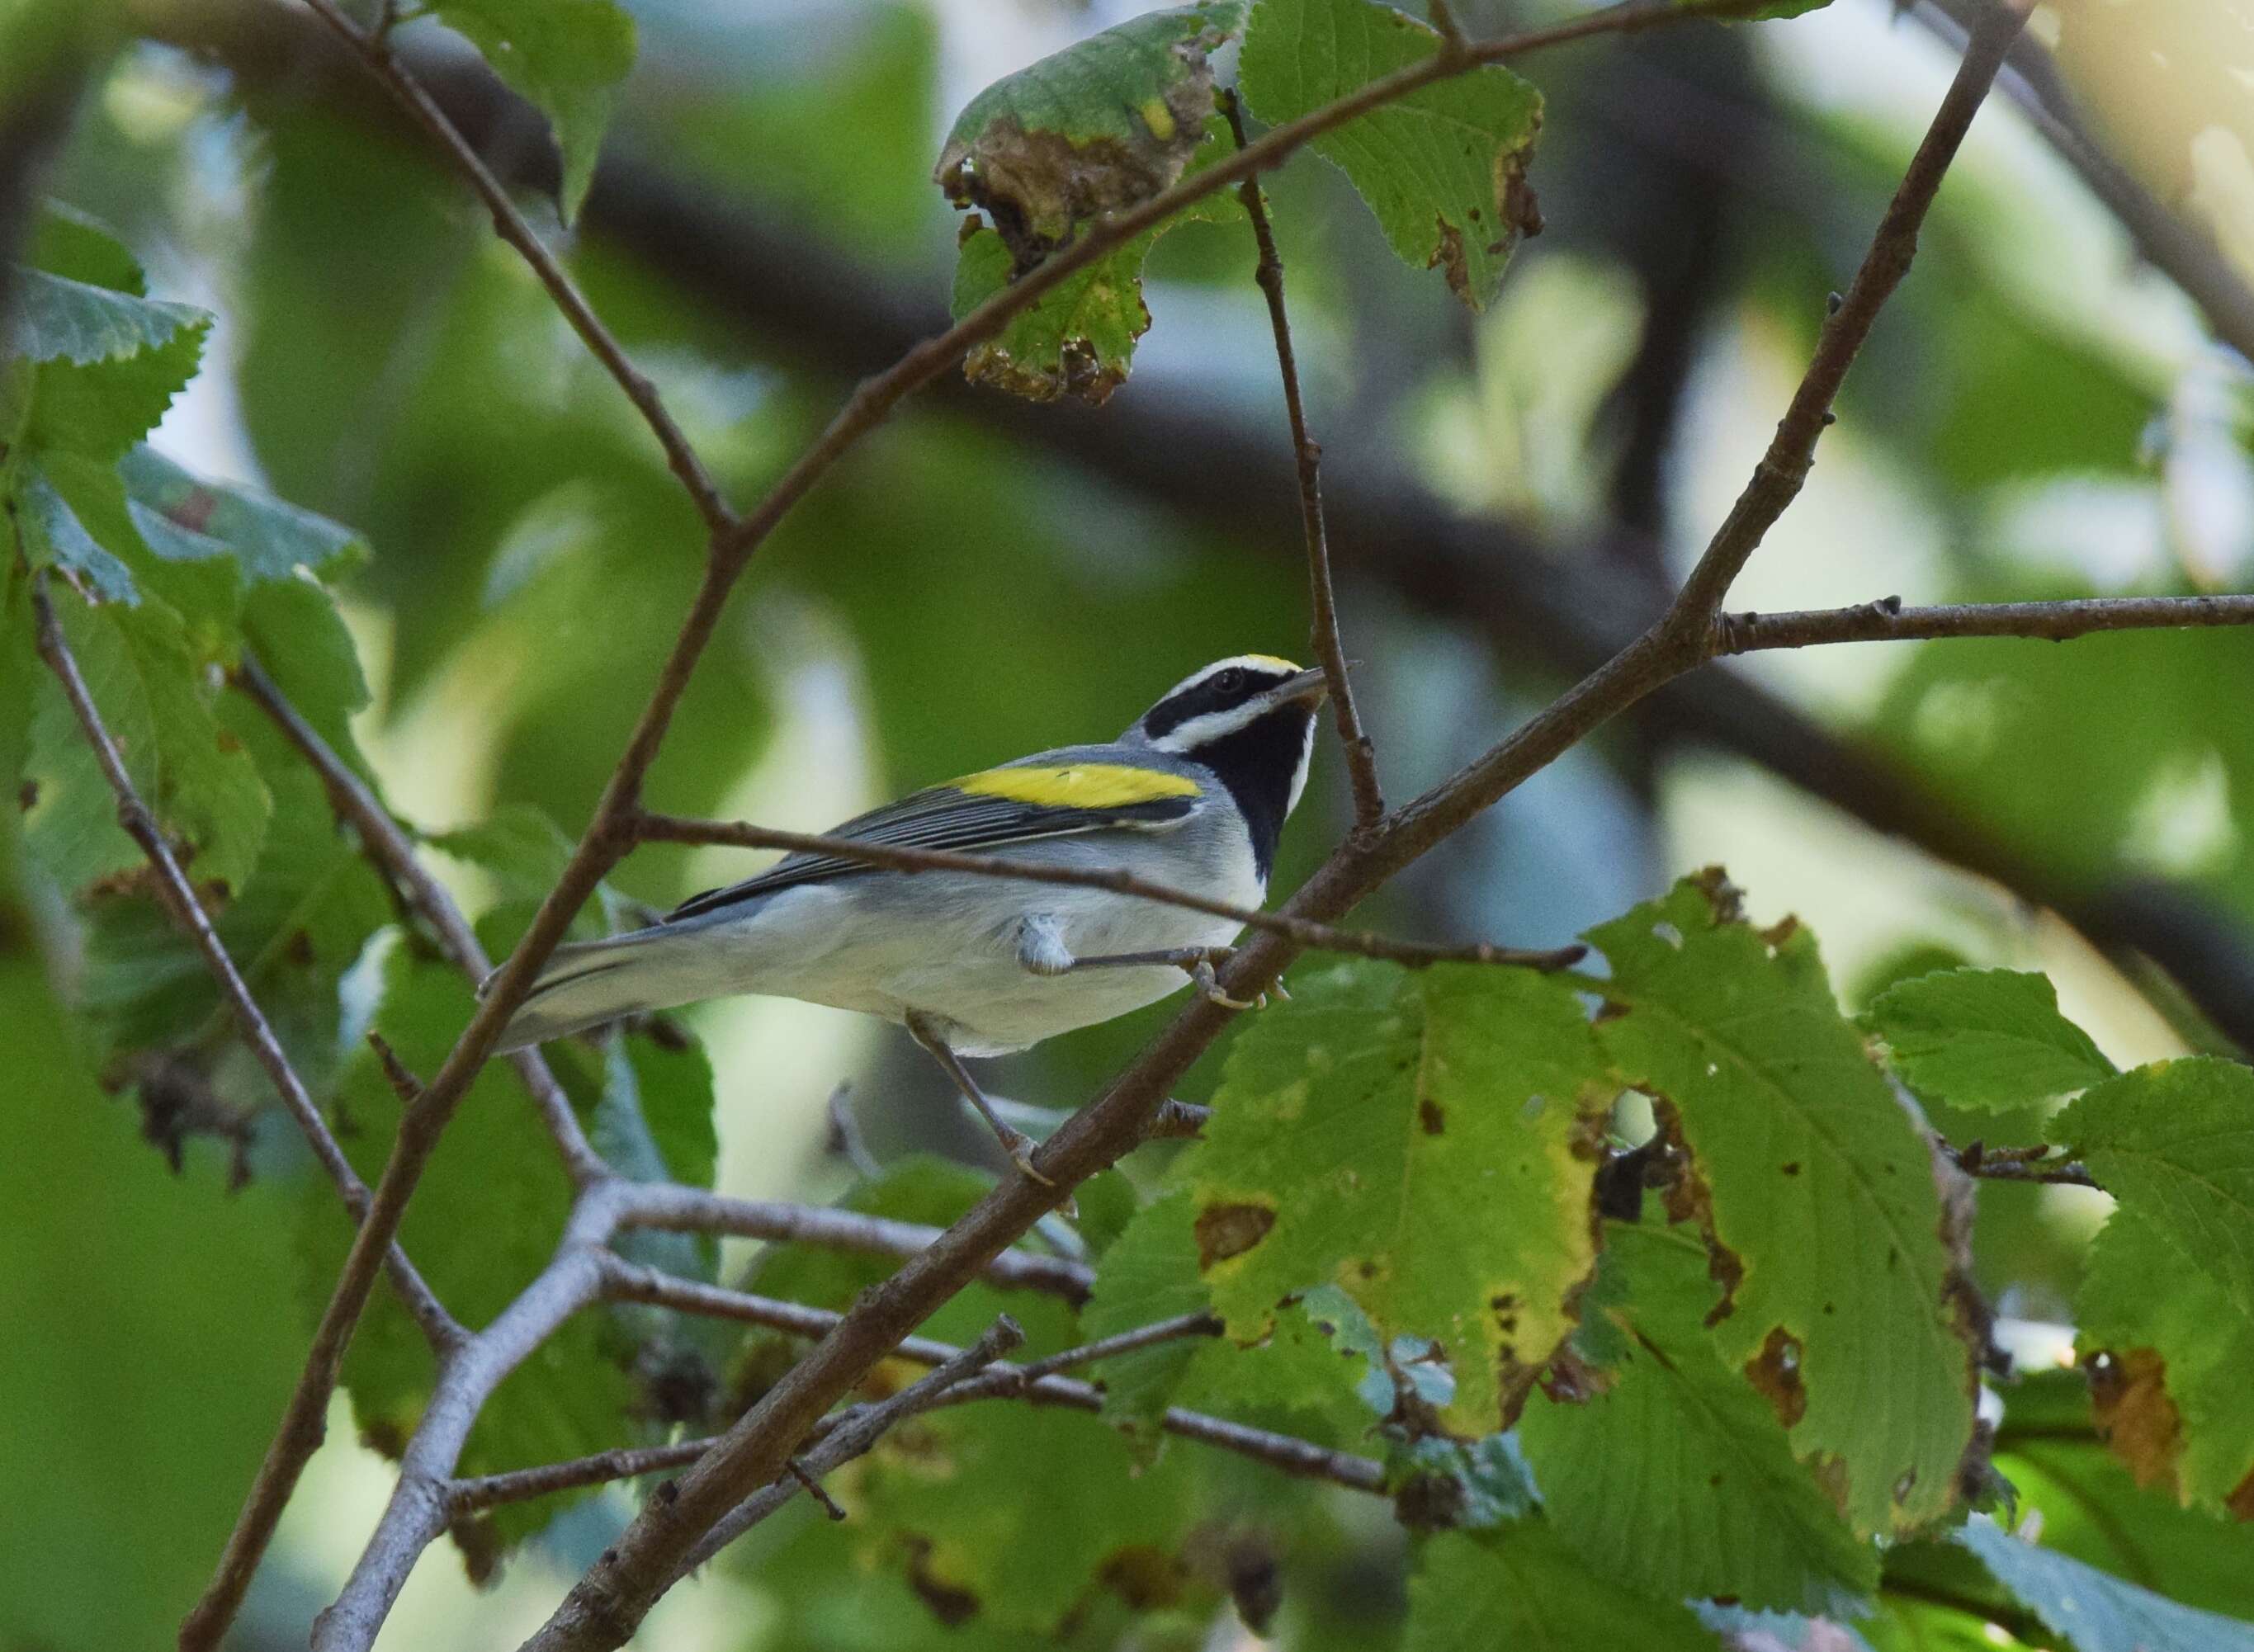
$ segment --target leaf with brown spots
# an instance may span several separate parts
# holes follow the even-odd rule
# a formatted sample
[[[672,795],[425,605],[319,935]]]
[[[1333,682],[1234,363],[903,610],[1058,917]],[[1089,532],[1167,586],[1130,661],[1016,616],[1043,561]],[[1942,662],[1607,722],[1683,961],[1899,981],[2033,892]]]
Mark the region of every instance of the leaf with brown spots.
[[[1780,1333],[1799,1348],[1797,1381],[1806,1405],[1791,1437],[1803,1460],[1834,1459],[1845,1477],[1846,1507],[1858,1529],[1870,1533],[1921,1525],[1950,1508],[1959,1462],[1972,1436],[1976,1329],[1964,1315],[1927,1143],[1838,1007],[1808,930],[1756,932],[1743,922],[1735,894],[1717,875],[1681,882],[1670,894],[1589,934],[1613,967],[1606,993],[1628,1010],[1596,1029],[1621,1079],[1665,1098],[1695,1166],[1712,1243],[1739,1272],[1714,1340],[1726,1362],[1743,1368]]]
[[[1438,1412],[1446,1428],[1474,1435],[1506,1423],[1573,1326],[1577,1295],[1595,1262],[1592,1192],[1601,1115],[1610,1098],[1584,1013],[1569,982],[1491,966],[1443,966],[1418,973],[1365,962],[1295,983],[1295,998],[1254,1017],[1237,1038],[1204,1140],[1185,1160],[1178,1180],[1191,1191],[1206,1283],[1232,1338],[1249,1342],[1267,1333],[1284,1298],[1321,1284],[1334,1284],[1366,1312],[1385,1344],[1404,1335],[1435,1341],[1452,1368],[1455,1395]],[[1426,1126],[1431,1111],[1446,1120],[1438,1134]]]
[[[2077,1304],[2078,1348],[2091,1368],[2097,1420],[2112,1449],[2144,1485],[2168,1488],[2184,1505],[2248,1517],[2244,1490],[2254,1470],[2254,1324],[2208,1275],[2187,1264],[2152,1224],[2124,1208],[2115,1212],[2092,1246]]]
[[[1774,1393],[1750,1384],[1722,1361],[1704,1319],[1718,1293],[1701,1243],[1689,1233],[1657,1225],[1607,1225],[1600,1313],[1619,1334],[1606,1389],[1564,1404],[1546,1396],[1531,1401],[1520,1422],[1520,1438],[1543,1491],[1549,1516],[1574,1550],[1606,1577],[1634,1578],[1640,1588],[1671,1599],[1731,1593],[1749,1607],[1848,1615],[1879,1580],[1875,1548],[1856,1537],[1814,1475],[1796,1459]],[[1781,1349],[1761,1362],[1773,1388],[1789,1392]]]
[[[1145,201],[1180,179],[1215,111],[1214,81],[1207,55],[1235,36],[1243,19],[1242,0],[1207,1],[1144,13],[1074,44],[989,86],[962,110],[944,144],[933,178],[954,205],[983,210],[1012,255],[1014,273],[1029,270],[1091,218]]]

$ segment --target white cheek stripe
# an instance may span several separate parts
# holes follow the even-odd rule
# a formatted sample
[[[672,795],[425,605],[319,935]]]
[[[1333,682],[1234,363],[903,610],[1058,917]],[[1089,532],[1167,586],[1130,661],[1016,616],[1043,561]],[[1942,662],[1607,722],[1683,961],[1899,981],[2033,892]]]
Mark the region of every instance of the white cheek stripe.
[[[1312,752],[1319,718],[1311,717],[1308,721],[1301,752],[1290,788],[1285,813],[1287,817],[1295,811],[1309,777]]]
[[[1255,701],[1244,705],[1202,714],[1175,726],[1150,743],[1158,749],[1180,753],[1236,732],[1272,708]]]

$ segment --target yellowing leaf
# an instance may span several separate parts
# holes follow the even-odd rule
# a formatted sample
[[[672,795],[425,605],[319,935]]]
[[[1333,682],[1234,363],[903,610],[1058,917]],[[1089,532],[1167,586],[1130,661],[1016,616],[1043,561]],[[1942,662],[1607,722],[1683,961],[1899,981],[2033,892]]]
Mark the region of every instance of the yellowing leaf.
[[[1366,1312],[1381,1337],[1429,1339],[1446,1354],[1456,1389],[1441,1414],[1452,1429],[1480,1434],[1505,1424],[1573,1326],[1573,1298],[1595,1264],[1591,1190],[1601,1112],[1610,1099],[1583,1011],[1567,982],[1521,970],[1451,964],[1413,974],[1389,965],[1356,964],[1295,984],[1295,998],[1253,1018],[1233,1046],[1211,1123],[1182,1176],[1197,1206],[1193,1228],[1214,1308],[1240,1342],[1266,1334],[1284,1298],[1317,1286],[1334,1284]]]

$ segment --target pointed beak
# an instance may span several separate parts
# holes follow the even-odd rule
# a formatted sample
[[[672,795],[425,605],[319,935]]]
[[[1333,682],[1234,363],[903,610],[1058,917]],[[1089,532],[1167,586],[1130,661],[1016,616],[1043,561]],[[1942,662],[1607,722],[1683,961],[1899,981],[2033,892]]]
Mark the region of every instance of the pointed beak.
[[[1270,690],[1266,697],[1272,706],[1301,702],[1310,705],[1319,704],[1327,696],[1328,685],[1325,673],[1319,667],[1301,671]]]

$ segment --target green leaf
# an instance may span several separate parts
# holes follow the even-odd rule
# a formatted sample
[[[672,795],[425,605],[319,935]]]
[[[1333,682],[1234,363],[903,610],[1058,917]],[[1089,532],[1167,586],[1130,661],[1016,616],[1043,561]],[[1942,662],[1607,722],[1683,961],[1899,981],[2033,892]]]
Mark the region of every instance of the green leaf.
[[[2117,1362],[2109,1392],[2100,1389],[2101,1418],[2114,1450],[2142,1484],[2170,1488],[2186,1503],[2244,1517],[2254,1512],[2254,1320],[2208,1272],[2188,1267],[2152,1221],[2125,1206],[2114,1213],[2091,1247],[2076,1307],[2076,1348],[2085,1357],[2105,1351]]]
[[[201,335],[214,319],[208,312],[186,304],[153,299],[33,269],[17,269],[12,315],[7,352],[37,362],[65,361],[79,365],[121,361],[147,351],[158,351],[184,334]]]
[[[2002,1110],[2027,1106],[2084,1088],[2113,1074],[2115,1068],[2082,1030],[2058,1012],[2054,985],[2041,973],[1958,969],[1926,975],[1895,984],[1874,1001],[1866,1019],[1888,1043],[1895,1068],[1915,1090],[1961,1107]]]
[[[1491,1533],[1446,1533],[1425,1543],[1409,1586],[1409,1613],[1403,1652],[1488,1652],[1505,1648],[1579,1652],[1631,1647],[1637,1652],[1718,1652],[1719,1642],[1681,1605],[1649,1601],[1619,1587],[1615,1578],[1588,1566],[1560,1534],[1541,1520],[1530,1520]]]
[[[130,605],[139,599],[138,590],[128,564],[100,542],[34,460],[25,459],[16,469],[13,495],[25,555],[33,567],[60,567],[76,575],[103,600]]]
[[[1082,1331],[1090,1340],[1118,1334],[1148,1324],[1208,1309],[1208,1293],[1198,1270],[1198,1249],[1192,1226],[1195,1210],[1188,1193],[1177,1191],[1141,1209],[1102,1256],[1090,1299],[1082,1314]],[[1199,1339],[1179,1339],[1104,1361],[1093,1372],[1105,1387],[1104,1416],[1127,1433],[1138,1464],[1153,1460],[1164,1438],[1156,1424],[1200,1349]]]
[[[1240,1342],[1264,1335],[1284,1298],[1333,1283],[1367,1313],[1382,1339],[1411,1336],[1437,1341],[1452,1367],[1457,1391],[1440,1413],[1450,1428],[1474,1435],[1502,1426],[1572,1327],[1572,1301],[1596,1260],[1590,1207],[1594,1137],[1609,1099],[1583,1012],[1569,983],[1516,970],[1445,965],[1421,972],[1359,963],[1295,984],[1296,998],[1252,1019],[1233,1046],[1206,1139],[1188,1157],[1181,1178],[1195,1196],[1194,1231],[1214,1307]]]
[[[1723,20],[1741,21],[1778,20],[1793,18],[1823,8],[1830,0],[1675,0],[1679,10]]]
[[[317,575],[331,573],[368,550],[356,531],[247,487],[202,481],[145,445],[136,445],[119,463],[119,472],[130,498],[178,528],[219,542],[234,554],[247,581],[257,582],[289,579],[300,568]]]
[[[506,1062],[487,1064],[472,1084],[424,1174],[399,1237],[435,1292],[466,1325],[482,1327],[500,1313],[549,1261],[570,1205],[570,1190],[527,1094]],[[603,1316],[584,1312],[570,1319],[500,1385],[480,1414],[463,1452],[460,1473],[472,1474],[529,1466],[630,1443],[638,1407],[629,1380],[606,1352]],[[358,967],[347,995],[373,1000],[372,1023],[413,1073],[426,1080],[438,1069],[474,1007],[470,985],[450,967],[420,958],[408,944],[379,944]],[[387,1284],[372,1298],[345,1362],[343,1377],[363,1437],[390,1454],[401,1449],[430,1394],[432,1367],[426,1344]],[[347,1026],[335,1098],[339,1138],[360,1175],[373,1185],[390,1148],[402,1106],[356,1023]],[[326,1179],[312,1178],[303,1191],[298,1240],[308,1324],[325,1304],[352,1236],[352,1225]],[[493,1519],[503,1542],[531,1534],[579,1493],[501,1507]]]
[[[1764,934],[1743,923],[1730,886],[1711,872],[1681,881],[1670,893],[1588,934],[1612,965],[1599,1034],[1623,1080],[1655,1095],[1694,1155],[1705,1222],[1731,1287],[1715,1338],[1725,1361],[1748,1368],[1793,1422],[1793,1444],[1803,1460],[1837,1458],[1848,1515],[1862,1532],[1922,1524],[1950,1507],[1957,1464],[1972,1435],[1972,1353],[1950,1254],[1944,1248],[1928,1146],[1835,1004],[1813,936],[1792,921]],[[1811,1235],[1854,1233],[1854,1245],[1813,1244]]]
[[[2194,1269],[2203,1271],[2221,1287],[2239,1317],[2254,1316],[2254,1071],[2228,1059],[2196,1057],[2144,1066],[2095,1087],[2051,1120],[2051,1140],[2070,1147],[2125,1210],[2151,1223]]]
[[[1200,200],[1059,284],[1012,318],[999,334],[972,346],[963,367],[967,378],[1038,402],[1070,395],[1098,406],[1127,379],[1137,341],[1152,324],[1140,281],[1146,258],[1160,235],[1182,222],[1233,223],[1243,215],[1236,192],[1225,188]],[[982,226],[962,239],[951,298],[952,314],[960,320],[1009,286],[1014,277],[1012,256],[1003,234]],[[1209,122],[1189,174],[1208,166],[1228,152],[1227,129],[1218,119]]]
[[[2141,1489],[2117,1453],[2121,1442],[2118,1429],[2111,1451],[2091,1429],[2091,1385],[2080,1372],[2062,1370],[2035,1375],[2005,1391],[2006,1410],[1992,1459],[1996,1469],[2015,1489],[2021,1519],[2040,1515],[2044,1545],[2188,1605],[2230,1615],[2254,1618],[2254,1536],[2245,1525],[2183,1508],[2160,1489]]]
[[[1029,270],[1092,217],[1145,201],[1178,180],[1206,137],[1216,100],[1207,54],[1233,37],[1243,21],[1243,0],[1205,0],[1200,4],[1151,11],[1088,38],[985,88],[960,114],[943,146],[934,178],[957,206],[979,207],[993,219],[1016,271]]]
[[[558,207],[566,223],[576,215],[592,181],[616,88],[633,68],[637,48],[633,17],[611,0],[444,0],[436,9],[440,20],[470,38],[502,80],[550,116],[564,162]]]
[[[144,802],[183,849],[187,872],[197,883],[240,889],[258,860],[271,807],[265,786],[235,737],[222,729],[209,706],[210,690],[178,616],[152,606],[89,607],[60,587],[53,593],[58,614],[88,687]],[[58,683],[42,682],[28,775],[35,799],[25,817],[31,847],[60,885],[74,891],[102,876],[139,868],[143,854],[116,822],[116,802]]]
[[[32,230],[28,264],[56,276],[137,297],[146,295],[145,272],[114,230],[94,216],[60,200],[43,200]]]
[[[320,782],[259,712],[238,701],[227,707],[229,729],[248,749],[274,804],[257,862],[242,890],[214,915],[219,935],[302,1076],[317,1092],[335,1062],[339,983],[373,935],[396,915],[390,895],[358,847],[336,825]],[[115,1048],[192,1042],[203,1026],[225,1024],[215,984],[199,952],[153,894],[104,898],[94,901],[80,997],[89,1014],[99,1017]],[[244,1099],[259,1105],[271,1096],[262,1076]]]
[[[278,1189],[256,1185],[230,1195],[220,1156],[192,1151],[181,1176],[138,1138],[130,1104],[101,1093],[86,1068],[66,1009],[51,992],[35,915],[16,895],[15,831],[0,822],[0,1058],[9,1066],[8,1149],[0,1154],[0,1208],[7,1211],[7,1264],[0,1275],[0,1412],[9,1418],[9,1446],[0,1452],[0,1502],[20,1512],[0,1550],[0,1645],[62,1648],[166,1646],[208,1578],[304,1355],[302,1334],[272,1307],[287,1294],[286,1209]]]
[[[1314,150],[1342,170],[1376,216],[1392,248],[1412,268],[1442,267],[1452,290],[1474,312],[1491,300],[1516,240],[1540,222],[1523,175],[1542,120],[1543,99],[1532,85],[1500,66],[1484,66],[1422,88],[1313,140]],[[1239,70],[1242,92],[1256,114],[1272,125],[1288,122],[1348,96],[1366,84],[1431,58],[1441,46],[1438,33],[1425,23],[1368,0],[1259,0],[1248,25]]]
[[[1954,1541],[1975,1555],[1998,1581],[2080,1652],[2254,1652],[2254,1624],[2188,1607],[2119,1580],[2071,1558],[2012,1536],[1984,1516],[1975,1515],[1954,1536]]]
[[[1704,1319],[1718,1296],[1702,1244],[1678,1230],[1610,1225],[1606,1240],[1608,1315],[1625,1334],[1628,1347],[1607,1386],[1575,1404],[1542,1397],[1530,1401],[1518,1428],[1552,1524],[1583,1559],[1664,1600],[1728,1595],[1754,1608],[1849,1614],[1878,1585],[1875,1551],[1856,1537],[1794,1452],[1773,1409],[1718,1353]]]
[[[1189,1570],[1179,1551],[1194,1520],[1194,1457],[1179,1452],[1138,1474],[1124,1438],[1097,1418],[1071,1410],[980,1404],[931,1412],[891,1432],[864,1466],[844,1500],[872,1550],[907,1569],[917,1592],[959,1633],[975,1623],[974,1645],[996,1630],[1052,1630],[1108,1582],[1138,1597],[1163,1599],[1186,1587]]]
[[[372,774],[354,738],[351,719],[372,703],[354,639],[329,592],[307,579],[278,579],[257,583],[244,593],[241,626],[244,644],[284,696],[337,755],[368,778]]]

